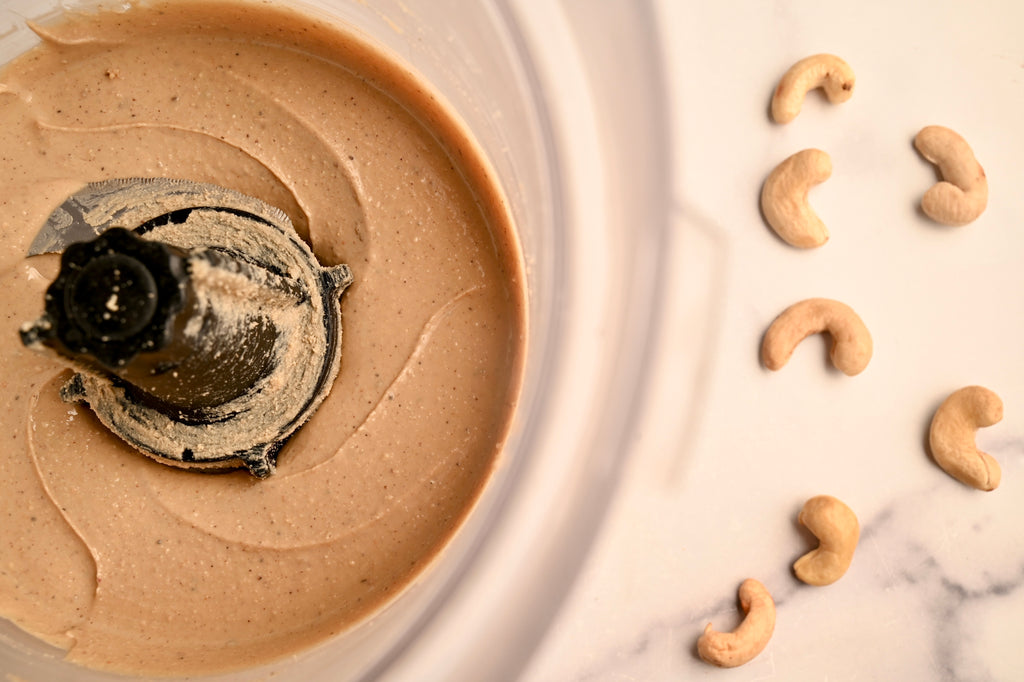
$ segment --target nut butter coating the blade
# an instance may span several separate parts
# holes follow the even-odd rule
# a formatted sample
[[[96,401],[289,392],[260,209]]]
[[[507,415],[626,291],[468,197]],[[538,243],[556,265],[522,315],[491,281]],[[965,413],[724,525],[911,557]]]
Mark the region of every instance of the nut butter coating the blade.
[[[30,245],[27,256],[61,252],[70,244],[94,239],[111,227],[135,228],[162,215],[180,210],[204,207],[243,211],[260,217],[278,226],[289,225],[290,221],[282,211],[259,200],[223,187],[180,179],[160,178],[123,178],[90,183],[70,197],[53,211]]]

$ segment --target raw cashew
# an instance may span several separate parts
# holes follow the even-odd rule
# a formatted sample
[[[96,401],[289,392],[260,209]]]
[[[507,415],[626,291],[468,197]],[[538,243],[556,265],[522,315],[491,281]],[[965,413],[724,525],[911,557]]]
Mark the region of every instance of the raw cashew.
[[[742,665],[753,659],[765,648],[773,634],[776,616],[774,601],[764,585],[755,579],[746,579],[739,587],[739,597],[740,605],[746,615],[742,623],[732,633],[715,632],[709,622],[697,643],[699,657],[706,662],[721,667],[734,667]]]
[[[848,101],[852,95],[855,82],[855,76],[850,66],[839,57],[829,54],[818,54],[803,59],[794,64],[783,76],[774,93],[771,106],[773,119],[778,123],[783,124],[790,122],[799,114],[807,92],[818,87],[822,87],[829,102],[834,104]]]
[[[923,196],[921,206],[924,213],[937,222],[953,226],[960,226],[971,222],[980,216],[987,206],[988,184],[984,170],[976,159],[970,147],[962,137],[951,129],[940,126],[929,126],[922,129],[914,139],[915,146],[925,159],[938,166],[943,180],[932,186]]]
[[[1001,481],[1001,470],[997,461],[988,454],[979,450],[975,443],[975,433],[978,428],[990,426],[1000,421],[1003,415],[1003,404],[998,395],[986,388],[979,386],[969,386],[955,391],[942,403],[933,416],[930,429],[929,440],[932,453],[940,467],[959,481],[984,491],[994,490]]]
[[[832,337],[830,356],[834,366],[851,377],[864,370],[872,357],[873,345],[870,333],[860,317],[848,306],[838,301],[821,298],[812,298],[794,304],[781,313],[772,323],[764,336],[761,353],[763,364],[769,369],[774,371],[782,368],[788,361],[797,345],[809,335],[827,331]]]
[[[828,241],[829,234],[824,224],[807,202],[807,196],[811,187],[828,179],[832,172],[831,159],[826,152],[813,148],[800,151],[781,162],[769,175],[762,188],[761,205],[766,221],[781,238],[791,245],[801,248],[820,247]]]
[[[810,498],[804,505],[797,520],[819,539],[819,547],[800,557],[793,566],[796,576],[802,581],[810,585],[821,586],[832,584],[844,575],[850,566],[859,537],[859,525],[856,515],[846,504],[834,497],[821,495]]]

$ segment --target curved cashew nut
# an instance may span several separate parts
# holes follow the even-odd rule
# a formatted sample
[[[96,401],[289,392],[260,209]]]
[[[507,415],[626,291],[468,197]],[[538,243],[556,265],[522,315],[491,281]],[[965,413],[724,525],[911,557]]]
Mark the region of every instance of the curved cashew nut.
[[[706,662],[721,667],[734,667],[742,665],[753,659],[765,648],[773,634],[776,616],[774,600],[763,584],[754,579],[746,579],[739,587],[739,597],[740,605],[746,615],[742,623],[731,634],[714,631],[710,622],[697,642],[698,655]]]
[[[987,206],[988,184],[984,170],[975,157],[970,147],[962,137],[952,130],[941,126],[927,126],[918,133],[914,140],[915,146],[925,159],[938,166],[944,180],[932,186],[923,196],[921,206],[926,215],[940,223],[953,226],[960,226],[971,222],[980,216]]]
[[[846,504],[834,497],[826,495],[811,497],[804,505],[798,516],[798,521],[819,539],[819,547],[800,557],[794,564],[793,569],[798,578],[809,585],[822,586],[831,584],[843,576],[849,568],[859,539],[860,529],[856,515]]]
[[[824,151],[812,148],[800,151],[781,162],[769,175],[762,188],[761,205],[766,221],[781,238],[791,245],[801,248],[820,247],[828,241],[830,235],[824,224],[807,202],[807,196],[810,188],[825,181],[832,174],[832,164],[829,155]]]
[[[827,331],[832,337],[830,355],[833,365],[846,374],[852,376],[858,374],[866,368],[872,356],[873,344],[870,333],[860,317],[848,306],[838,301],[821,298],[813,298],[796,303],[785,310],[772,322],[763,339],[761,353],[763,364],[769,369],[775,371],[782,368],[789,360],[797,345],[809,335]]]
[[[817,54],[798,61],[784,74],[777,87],[773,96],[771,106],[773,119],[778,123],[783,124],[790,122],[799,114],[807,92],[818,87],[822,87],[829,102],[835,104],[847,101],[851,98],[855,82],[855,77],[852,69],[844,60],[832,54]]]
[[[961,482],[984,491],[994,490],[1001,481],[1001,470],[997,461],[988,454],[979,450],[975,443],[975,433],[978,428],[990,426],[1000,421],[1003,415],[1003,405],[998,395],[986,388],[979,386],[969,386],[955,391],[940,405],[932,419],[929,436],[929,442],[933,456],[941,468]]]

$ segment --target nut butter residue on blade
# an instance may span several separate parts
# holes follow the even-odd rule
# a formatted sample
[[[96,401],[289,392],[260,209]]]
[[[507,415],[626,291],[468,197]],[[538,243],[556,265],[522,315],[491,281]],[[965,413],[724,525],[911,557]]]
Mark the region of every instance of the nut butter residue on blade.
[[[88,184],[63,202],[49,217],[30,245],[27,256],[63,252],[70,244],[92,240],[111,227],[134,228],[169,212],[204,206],[249,212],[275,224],[288,221],[283,211],[247,195],[218,186],[171,178],[117,178]]]
[[[44,315],[20,328],[24,346],[62,358],[77,373],[60,393],[65,401],[86,403],[103,425],[138,450],[168,465],[204,470],[244,467],[260,479],[273,474],[282,445],[309,419],[329,393],[339,369],[341,346],[341,295],[354,278],[348,265],[322,266],[294,230],[286,213],[259,200],[223,187],[184,180],[131,178],[92,183],[67,199],[51,216],[31,246],[30,255],[61,252],[61,270],[44,295]]]

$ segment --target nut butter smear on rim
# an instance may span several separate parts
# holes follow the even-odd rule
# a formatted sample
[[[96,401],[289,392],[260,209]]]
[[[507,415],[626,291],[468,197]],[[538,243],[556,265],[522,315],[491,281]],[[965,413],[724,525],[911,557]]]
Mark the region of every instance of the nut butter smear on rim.
[[[0,71],[0,305],[8,332],[0,335],[0,380],[7,403],[0,425],[0,616],[67,652],[67,659],[86,666],[139,675],[195,675],[250,667],[301,651],[345,630],[398,594],[444,545],[470,511],[499,457],[518,397],[525,347],[525,292],[520,252],[504,201],[480,152],[464,130],[409,71],[337,27],[266,3],[183,0],[132,4],[127,11],[68,14],[52,25],[34,26],[43,42]]]

